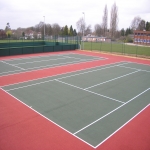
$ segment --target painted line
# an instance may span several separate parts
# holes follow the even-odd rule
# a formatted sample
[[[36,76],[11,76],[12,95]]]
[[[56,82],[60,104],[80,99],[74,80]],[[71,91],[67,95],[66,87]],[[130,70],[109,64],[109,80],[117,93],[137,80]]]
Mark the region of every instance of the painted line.
[[[12,72],[18,71],[22,71],[20,70],[12,70],[14,71],[9,71],[0,73],[1,74]]]
[[[146,70],[139,69],[130,67],[125,67],[127,66],[120,65],[119,67],[128,68],[130,69],[134,69],[146,72],[150,72],[150,71]]]
[[[56,66],[57,64],[57,66],[66,64],[70,63],[68,64],[76,62],[77,63],[85,61],[91,61],[92,60],[93,61],[98,59],[88,59],[86,60],[81,60],[75,61],[71,61],[63,63],[54,64],[50,65],[46,65],[37,67],[27,68],[26,70],[30,69],[28,70],[38,68],[49,67]]]
[[[75,134],[76,134],[82,131],[92,125],[99,121],[107,116],[111,114],[117,110],[121,108],[125,105],[127,104],[138,97],[143,94],[149,90],[150,90],[150,88],[147,89],[139,94],[128,101],[122,105],[111,111],[100,118],[91,123],[79,130],[74,133]]]
[[[9,59],[10,58],[6,59],[3,59],[3,61],[12,61],[16,60],[29,59],[37,58],[44,57],[56,56],[60,56],[64,55],[68,54],[69,53],[70,54],[74,54],[70,52],[67,53],[65,54],[66,53],[60,54],[50,54],[46,55],[32,56],[28,56],[19,58],[15,58]]]
[[[139,70],[132,72],[118,77],[112,79],[98,84],[85,88],[85,90],[98,86],[112,81],[119,79],[132,74],[139,72],[141,70]]]
[[[75,137],[81,141],[85,143],[93,148],[95,147],[77,136],[73,134],[69,131],[58,124],[51,120],[45,116],[43,115],[39,112],[34,109],[33,110],[33,106],[30,106],[20,100],[11,94],[4,90],[5,89],[0,88],[0,89],[9,95],[14,98],[18,101],[20,102],[35,112],[47,120],[54,124],[58,127],[59,127],[71,135]]]
[[[4,61],[1,61],[4,63],[11,66],[16,67],[22,70],[26,70],[25,69],[12,64],[10,64]]]
[[[66,64],[71,65],[72,64],[76,64],[81,62],[84,63],[92,61],[96,61],[94,60],[98,61],[102,59],[94,59],[96,60],[92,59],[87,60],[75,61],[74,61],[63,63],[57,64],[47,65],[38,67],[28,68],[23,70],[27,70],[20,73],[22,73],[34,71],[46,69],[50,67],[62,66]],[[13,75],[14,74],[18,74],[18,72],[14,71],[16,73],[11,74],[1,75],[0,77],[5,76]],[[34,68],[38,68],[39,69],[34,69]],[[4,73],[3,71],[1,74]],[[7,73],[6,71],[5,73]]]
[[[60,58],[56,59],[51,59],[38,61],[34,61],[30,62],[21,63],[13,64],[15,65],[26,64],[38,62],[49,61],[54,60],[67,59],[65,58]],[[78,59],[77,57],[76,59]]]
[[[115,134],[117,133],[115,132],[118,132],[120,130],[126,125],[130,122],[137,116],[147,108],[150,107],[150,104],[149,104],[145,107],[139,112],[129,120],[119,128],[109,136],[104,140],[96,146],[94,147],[97,148],[98,147],[112,136]]]
[[[61,83],[66,84],[66,85],[74,87],[87,92],[94,94],[99,96],[104,97],[111,100],[119,102],[124,104],[124,102],[111,98],[104,95],[100,94],[87,90],[84,89],[77,86],[75,86],[71,84],[69,84],[65,82],[61,81],[57,79],[54,80],[57,81]]]
[[[136,62],[128,61],[128,62],[132,63],[136,64],[134,63],[138,64],[145,65],[150,67],[150,64],[145,64],[140,62]],[[147,60],[149,60],[148,58]]]
[[[26,81],[20,82],[14,84],[10,84],[2,86],[0,86],[0,87],[4,87],[12,85],[18,85],[16,84],[26,83],[34,81],[37,81],[43,79],[54,77],[56,76],[56,77],[60,75],[66,75],[64,74],[74,73],[82,71],[85,71],[90,69],[94,69],[100,67],[109,66],[107,65],[112,65],[120,63],[123,63],[121,62],[116,62],[118,63],[113,63],[105,65],[93,67],[86,69],[88,68],[79,70],[68,72],[70,73],[66,72],[68,73],[63,73],[51,76],[40,78],[35,79]],[[5,75],[8,76],[10,75]],[[86,63],[85,61],[84,63]],[[41,70],[43,70],[42,68]],[[22,73],[22,72],[21,71],[21,73]],[[18,72],[18,74],[19,74],[19,73]],[[0,77],[1,77],[1,76],[0,75]],[[49,80],[48,79],[48,81],[49,81]]]
[[[81,73],[76,74],[64,77],[59,78],[57,79],[62,79],[70,77],[79,75],[88,73],[97,71],[106,69],[119,66],[120,64],[116,65],[115,65],[102,68],[93,70],[92,71],[88,71]],[[128,63],[124,63],[122,64],[126,64]],[[97,68],[98,68],[98,67],[97,66]]]
[[[31,84],[24,86],[20,86],[20,87],[7,90],[5,91],[9,91],[18,89],[27,87],[36,85],[45,83],[56,80],[56,79],[59,80],[61,79],[70,77],[78,75],[87,73],[97,71],[104,69],[108,69],[109,68],[118,66],[119,65],[115,65],[111,66],[98,69],[92,70],[93,71],[88,71],[81,73],[76,74],[67,76],[54,79],[45,81],[32,84]],[[10,86],[8,85],[4,86],[1,87],[3,87]],[[9,84],[12,85],[17,85],[15,84]],[[46,78],[50,78],[52,77],[48,77]],[[29,81],[33,81],[35,80],[31,80]],[[94,67],[97,68],[99,67]],[[69,73],[64,73],[67,74]],[[25,82],[20,82],[23,83]],[[16,83],[19,84],[21,83]],[[92,67],[91,69],[93,69]],[[85,70],[87,70],[86,68]],[[72,73],[74,73],[73,71]],[[58,76],[57,74],[56,76]],[[37,80],[39,80],[38,78]]]

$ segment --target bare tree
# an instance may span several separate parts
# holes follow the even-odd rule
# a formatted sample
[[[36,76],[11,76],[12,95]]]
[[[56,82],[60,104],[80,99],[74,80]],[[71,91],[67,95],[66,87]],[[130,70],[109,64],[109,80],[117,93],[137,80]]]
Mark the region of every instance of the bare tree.
[[[59,24],[55,23],[52,25],[52,34],[55,35],[59,35],[61,30],[61,26],[60,28]]]
[[[77,22],[76,24],[78,32],[80,35],[83,35],[83,31],[85,30],[85,23],[83,18],[80,18]]]
[[[114,3],[111,9],[110,23],[110,34],[111,38],[115,38],[116,30],[117,32],[118,22],[118,6],[117,8],[116,3]]]
[[[104,14],[102,18],[102,26],[103,32],[103,36],[106,36],[107,29],[108,19],[108,12],[107,5],[105,5],[104,12]]]
[[[141,30],[142,31],[146,29],[146,25],[145,20],[141,20],[138,26],[138,30]]]
[[[98,24],[97,23],[94,27],[94,29],[95,35],[100,36],[102,35],[102,27]]]
[[[139,25],[141,21],[141,17],[137,16],[135,17],[134,18],[131,23],[131,26],[132,30],[138,30]]]
[[[91,34],[92,33],[91,26],[92,25],[88,25],[85,30],[85,35]]]

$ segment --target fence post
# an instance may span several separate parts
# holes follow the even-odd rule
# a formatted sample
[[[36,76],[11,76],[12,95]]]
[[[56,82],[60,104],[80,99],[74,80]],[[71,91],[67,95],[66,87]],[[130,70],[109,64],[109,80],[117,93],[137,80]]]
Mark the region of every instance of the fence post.
[[[138,46],[138,45],[136,45],[136,56],[137,58]]]
[[[91,52],[92,50],[92,39],[91,41]]]

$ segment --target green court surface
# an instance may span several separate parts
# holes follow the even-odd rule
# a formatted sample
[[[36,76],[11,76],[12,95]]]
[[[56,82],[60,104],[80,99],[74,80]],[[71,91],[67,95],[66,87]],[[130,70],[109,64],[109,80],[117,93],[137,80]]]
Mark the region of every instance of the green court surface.
[[[70,53],[66,54],[56,54],[44,56],[37,56],[25,58],[18,58],[6,60],[1,60],[0,63],[0,75],[7,75],[9,74],[22,72],[29,71],[37,69],[42,69],[48,67],[52,67],[64,65],[79,63],[83,62],[87,62],[97,60],[104,60],[105,58],[93,56],[78,54],[73,53]]]
[[[95,148],[112,135],[138,113],[150,103],[150,66],[142,64],[133,63],[129,62],[121,62],[113,64],[102,66],[64,74],[31,81],[10,85],[1,87],[4,90],[34,110],[71,134],[82,140],[82,141]],[[72,57],[76,55],[71,54]]]

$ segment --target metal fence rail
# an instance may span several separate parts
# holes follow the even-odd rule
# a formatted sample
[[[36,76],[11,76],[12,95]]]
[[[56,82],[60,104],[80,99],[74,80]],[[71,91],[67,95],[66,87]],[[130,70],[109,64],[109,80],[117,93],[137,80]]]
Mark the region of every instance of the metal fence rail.
[[[94,50],[106,52],[112,53],[116,53],[124,55],[129,55],[139,57],[150,57],[150,46],[144,45],[135,45],[130,43],[116,42],[94,42],[90,41],[90,42],[85,41],[81,43],[81,49],[83,49],[83,46],[85,50],[92,50],[90,51]]]

